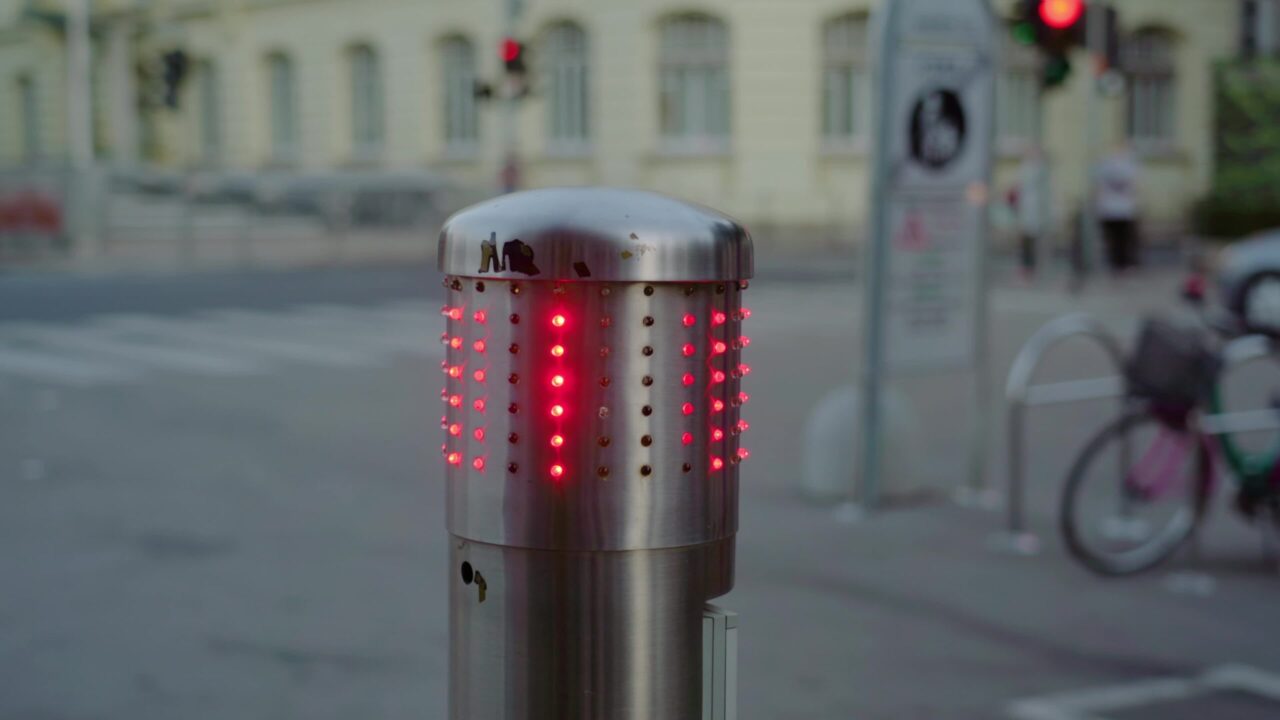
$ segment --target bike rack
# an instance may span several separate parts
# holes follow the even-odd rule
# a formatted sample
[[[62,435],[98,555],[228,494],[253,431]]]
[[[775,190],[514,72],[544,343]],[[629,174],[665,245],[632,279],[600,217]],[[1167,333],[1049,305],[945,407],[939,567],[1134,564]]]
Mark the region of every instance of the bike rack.
[[[993,538],[993,545],[998,549],[1021,555],[1036,555],[1039,551],[1039,538],[1025,528],[1025,416],[1026,408],[1124,396],[1123,370],[1125,359],[1123,348],[1114,335],[1092,316],[1081,313],[1074,313],[1053,319],[1036,331],[1020,350],[1011,367],[1006,384],[1008,455],[1007,525],[1005,531]],[[1120,373],[1114,376],[1032,385],[1032,379],[1045,354],[1063,341],[1077,336],[1091,339],[1104,350]]]

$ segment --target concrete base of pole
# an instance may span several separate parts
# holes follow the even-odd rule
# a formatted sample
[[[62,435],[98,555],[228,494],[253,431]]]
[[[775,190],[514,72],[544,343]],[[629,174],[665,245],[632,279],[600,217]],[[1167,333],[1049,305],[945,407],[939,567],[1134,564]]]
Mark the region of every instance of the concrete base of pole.
[[[835,388],[817,404],[804,425],[801,477],[801,492],[805,497],[821,502],[835,503],[852,499],[859,466],[857,442],[861,427],[860,391],[851,385]],[[882,392],[885,443],[883,470],[884,490],[892,494],[895,479],[914,478],[912,464],[912,428],[918,427],[914,414],[905,398],[890,388]]]

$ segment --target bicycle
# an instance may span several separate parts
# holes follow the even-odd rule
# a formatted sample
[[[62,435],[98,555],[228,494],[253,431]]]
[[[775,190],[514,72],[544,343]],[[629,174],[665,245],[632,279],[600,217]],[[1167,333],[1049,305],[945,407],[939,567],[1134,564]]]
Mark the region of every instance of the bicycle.
[[[1125,369],[1129,400],[1125,412],[1093,437],[1076,458],[1067,477],[1060,507],[1060,528],[1070,553],[1091,571],[1108,576],[1134,575],[1164,562],[1195,536],[1202,524],[1224,469],[1233,476],[1237,490],[1236,509],[1261,527],[1273,550],[1280,545],[1280,439],[1261,451],[1251,450],[1232,433],[1205,430],[1204,418],[1224,414],[1222,346],[1241,333],[1231,323],[1219,321],[1192,327],[1150,317],[1143,325],[1136,348]],[[1280,360],[1280,346],[1268,339],[1268,355]],[[1280,402],[1272,402],[1272,409],[1280,415]]]

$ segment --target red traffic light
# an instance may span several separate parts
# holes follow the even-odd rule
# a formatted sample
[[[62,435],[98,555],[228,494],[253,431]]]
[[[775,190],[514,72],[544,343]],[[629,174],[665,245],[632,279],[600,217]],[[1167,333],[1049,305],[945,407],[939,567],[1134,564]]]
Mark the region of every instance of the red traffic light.
[[[503,39],[500,49],[500,55],[503,62],[510,63],[517,61],[519,59],[523,49],[521,43],[513,38],[508,37]]]
[[[1075,25],[1083,16],[1085,8],[1084,0],[1041,0],[1039,6],[1039,14],[1043,23],[1050,28],[1061,30],[1067,29]]]

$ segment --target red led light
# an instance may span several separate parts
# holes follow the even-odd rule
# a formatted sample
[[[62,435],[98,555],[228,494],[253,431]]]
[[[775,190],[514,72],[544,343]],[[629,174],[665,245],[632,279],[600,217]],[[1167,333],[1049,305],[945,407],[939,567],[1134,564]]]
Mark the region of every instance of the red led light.
[[[564,406],[557,404],[552,406],[550,410],[550,414],[554,417],[560,417],[564,415],[565,411]]]
[[[716,399],[718,400],[713,401],[712,408],[714,412],[719,412],[723,411],[725,405],[722,400]]]
[[[745,335],[740,338],[740,343],[743,348],[748,347],[751,343],[751,339]]]
[[[486,434],[484,428],[476,428],[473,432],[473,436],[477,442],[478,441],[483,442]]]
[[[685,327],[693,327],[696,323],[696,317],[692,314],[685,314],[683,317],[682,322]]]
[[[485,352],[487,346],[484,340],[478,340],[474,342],[473,347],[476,352],[483,353]]]
[[[461,337],[453,337],[449,342],[450,348],[457,349],[461,348],[463,342]]]
[[[448,400],[449,405],[453,407],[461,407],[462,399],[460,395],[451,395]]]
[[[750,452],[745,448],[738,448],[737,453],[738,457],[743,460],[749,458]]]
[[[551,322],[554,327],[560,328],[565,326],[567,321],[566,317],[562,314],[557,314],[552,317]]]
[[[721,311],[715,311],[712,315],[712,324],[717,326],[723,324],[727,321],[727,317],[725,313]]]
[[[751,373],[751,368],[746,364],[740,364],[738,367],[740,374],[745,377]]]
[[[689,432],[685,432],[682,436],[682,444],[687,445],[691,445],[694,439],[693,434]]]
[[[719,428],[714,428],[712,431],[712,440],[717,442],[723,440],[725,435],[724,431]]]
[[[750,397],[746,392],[740,392],[738,396],[739,401],[742,405],[749,401]]]
[[[454,423],[449,426],[448,430],[451,435],[455,436],[459,436],[461,433],[461,428],[460,424]]]
[[[738,429],[741,433],[749,430],[750,426],[748,422],[744,420],[739,420],[737,424]]]
[[[476,411],[482,412],[485,410],[486,404],[485,399],[478,399],[473,402],[473,406]]]
[[[472,464],[473,468],[478,471],[483,470],[485,466],[485,460],[481,457],[477,457],[473,459]]]
[[[695,409],[693,403],[684,403],[682,407],[682,411],[684,415],[692,415]]]
[[[475,312],[473,316],[475,321],[482,324],[487,322],[487,315],[486,311],[481,310]]]
[[[450,319],[457,321],[462,319],[463,313],[461,308],[451,308],[448,315]]]
[[[558,388],[563,387],[565,383],[565,379],[563,375],[556,374],[551,379],[551,386]]]
[[[1041,0],[1039,11],[1040,16],[1046,25],[1055,29],[1066,29],[1075,24],[1082,17],[1084,10],[1084,0]]]
[[[711,470],[716,471],[721,470],[724,466],[724,461],[719,457],[713,457],[711,461]]]
[[[461,454],[456,452],[452,452],[447,455],[447,462],[452,465],[461,465]]]
[[[557,434],[552,436],[550,440],[551,446],[557,448],[562,447],[565,442],[563,436]]]
[[[507,63],[513,62],[519,58],[522,49],[520,42],[513,38],[507,37],[502,40],[500,47],[500,56],[503,61]]]
[[[713,345],[712,349],[714,354],[722,354],[726,352],[727,348],[726,344],[722,341],[716,341]]]
[[[718,370],[713,372],[712,379],[714,383],[721,383],[725,381],[726,377],[724,372]]]
[[[485,382],[487,375],[485,370],[477,370],[473,373],[473,377],[476,382]]]
[[[740,317],[743,319],[749,319],[751,316],[751,310],[743,306],[740,311]]]
[[[448,373],[449,377],[453,378],[457,378],[461,377],[462,372],[462,368],[459,366],[453,366],[448,369]]]
[[[553,464],[550,468],[550,473],[552,477],[558,479],[563,476],[565,471],[563,466],[559,464]]]
[[[683,355],[687,357],[691,357],[695,354],[696,350],[695,346],[691,343],[688,343],[683,346],[682,351]]]
[[[552,356],[557,357],[562,357],[565,353],[565,348],[561,345],[557,344],[551,348],[551,352]]]

